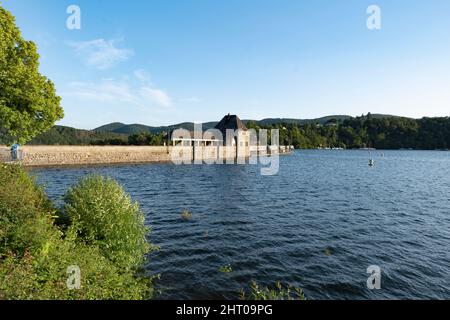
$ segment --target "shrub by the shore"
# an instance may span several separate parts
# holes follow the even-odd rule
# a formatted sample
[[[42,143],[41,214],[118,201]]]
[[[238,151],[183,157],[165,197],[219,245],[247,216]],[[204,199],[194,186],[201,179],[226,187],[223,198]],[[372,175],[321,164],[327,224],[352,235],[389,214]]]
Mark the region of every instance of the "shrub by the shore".
[[[131,269],[141,265],[145,254],[149,252],[152,248],[148,243],[146,239],[149,230],[144,224],[145,218],[137,203],[132,201],[130,197],[117,182],[111,179],[95,175],[81,179],[76,185],[67,192],[65,212],[71,222],[71,227],[77,235],[77,239],[87,244],[96,246],[100,249],[101,253],[116,265],[125,270]]]
[[[151,280],[136,276],[136,270],[151,247],[142,241],[135,241],[145,237],[145,230],[142,217],[136,211],[137,205],[125,206],[129,199],[119,185],[109,180],[102,180],[105,185],[91,184],[86,185],[81,182],[78,186],[71,190],[72,194],[78,190],[88,193],[82,186],[90,188],[90,192],[96,195],[98,204],[107,203],[113,223],[100,225],[109,228],[107,231],[99,230],[98,234],[105,237],[101,240],[92,241],[92,233],[80,233],[80,226],[88,227],[83,210],[83,199],[68,196],[72,204],[70,215],[74,223],[64,230],[54,225],[55,210],[43,192],[20,166],[2,166],[0,168],[0,249],[0,299],[53,299],[57,300],[74,299],[117,299],[121,300],[150,298],[152,293]],[[77,266],[81,273],[81,285],[79,289],[71,290],[67,285],[68,276],[67,271],[70,266]],[[128,256],[119,251],[125,248],[133,248]],[[118,253],[119,260],[112,258],[114,253]],[[92,198],[87,198],[85,205],[89,205]],[[117,242],[120,236],[123,236],[123,242]],[[125,210],[122,214],[116,210]],[[98,219],[91,216],[94,222]],[[111,244],[111,251],[107,250]],[[99,180],[93,177],[92,181]]]
[[[29,250],[35,251],[39,250],[45,240],[52,237],[54,230],[51,226],[50,221],[54,211],[50,202],[41,188],[37,187],[34,182],[23,169],[17,166],[8,166],[0,164],[0,256],[4,255],[8,250],[22,255]]]

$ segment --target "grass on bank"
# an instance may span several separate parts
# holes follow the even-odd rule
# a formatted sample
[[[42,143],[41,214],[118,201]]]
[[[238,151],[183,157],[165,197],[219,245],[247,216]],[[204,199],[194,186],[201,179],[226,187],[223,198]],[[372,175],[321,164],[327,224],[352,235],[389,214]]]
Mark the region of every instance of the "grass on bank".
[[[49,200],[45,193],[25,171],[19,166],[0,165],[0,256],[0,299],[16,300],[31,299],[60,300],[73,299],[80,300],[109,299],[126,300],[131,299],[135,300],[151,298],[153,293],[152,278],[141,277],[139,269],[146,255],[155,248],[145,241],[149,230],[144,225],[144,216],[139,208],[115,181],[97,176],[84,178],[68,191],[65,200],[67,205],[59,212]],[[69,290],[67,283],[69,276],[67,272],[69,266],[78,266],[81,272],[81,287],[77,290]],[[64,217],[57,226],[54,221],[62,216]]]

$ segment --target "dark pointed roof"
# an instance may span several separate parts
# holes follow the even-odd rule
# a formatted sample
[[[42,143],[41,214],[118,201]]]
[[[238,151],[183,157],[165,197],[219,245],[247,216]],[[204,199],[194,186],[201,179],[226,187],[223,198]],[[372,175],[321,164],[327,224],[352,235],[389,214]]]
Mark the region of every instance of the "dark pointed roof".
[[[237,115],[231,115],[229,114],[223,118],[216,126],[215,129],[217,129],[221,131],[224,136],[226,136],[226,131],[227,129],[238,130],[238,129],[246,131],[248,130],[247,128]]]

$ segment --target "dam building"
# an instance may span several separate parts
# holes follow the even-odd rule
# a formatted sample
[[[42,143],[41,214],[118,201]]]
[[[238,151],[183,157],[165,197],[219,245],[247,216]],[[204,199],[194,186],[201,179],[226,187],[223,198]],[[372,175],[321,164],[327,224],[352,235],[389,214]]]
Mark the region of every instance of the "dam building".
[[[248,157],[250,156],[250,133],[245,124],[241,121],[237,115],[228,114],[217,124],[213,130],[209,130],[200,134],[195,132],[184,130],[174,131],[171,136],[171,142],[173,146],[193,147],[194,149],[200,147],[226,147],[229,149],[235,149],[235,155],[237,158]],[[232,132],[234,133],[233,135],[227,134]]]

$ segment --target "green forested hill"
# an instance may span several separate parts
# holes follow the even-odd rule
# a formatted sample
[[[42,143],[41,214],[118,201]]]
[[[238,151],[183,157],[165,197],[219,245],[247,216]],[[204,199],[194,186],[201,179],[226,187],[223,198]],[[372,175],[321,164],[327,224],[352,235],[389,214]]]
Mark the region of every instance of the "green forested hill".
[[[138,124],[133,124],[129,125],[121,123],[115,122],[117,123],[113,123],[102,126],[93,130],[96,132],[107,133],[114,133],[128,135],[136,134],[140,133],[145,132],[151,133],[156,131],[158,127],[154,127]]]
[[[300,119],[278,118],[269,118],[257,121],[251,120],[244,120],[243,122],[247,124],[248,122],[255,123],[260,126],[266,126],[275,125],[281,123],[287,124],[302,125],[309,123],[322,124],[326,124],[329,120],[334,119],[338,121],[343,121],[347,119],[351,119],[351,116],[341,115],[337,115],[333,116],[328,116],[315,119]]]
[[[82,130],[63,126],[55,126],[48,131],[34,138],[29,144],[32,145],[81,145],[100,144],[105,141],[116,142],[113,144],[126,144],[127,142],[128,136],[109,132],[98,132],[86,130]]]
[[[102,126],[93,130],[99,132],[109,132],[130,135],[142,133],[146,133],[159,134],[159,133],[172,131],[172,130],[181,128],[189,130],[194,130],[194,123],[190,122],[186,122],[168,126],[161,126],[157,127],[138,124],[131,124],[129,125],[121,123],[113,123]],[[202,127],[205,131],[213,127],[218,123],[216,122],[203,123]]]

